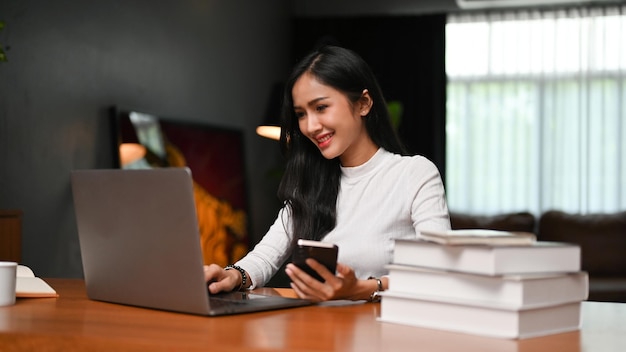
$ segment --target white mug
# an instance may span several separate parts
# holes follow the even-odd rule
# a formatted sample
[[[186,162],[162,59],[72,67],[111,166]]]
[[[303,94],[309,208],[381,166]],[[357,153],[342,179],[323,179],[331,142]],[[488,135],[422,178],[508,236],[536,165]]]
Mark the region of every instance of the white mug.
[[[17,263],[15,262],[0,261],[0,306],[9,306],[15,304],[16,296],[16,279]]]

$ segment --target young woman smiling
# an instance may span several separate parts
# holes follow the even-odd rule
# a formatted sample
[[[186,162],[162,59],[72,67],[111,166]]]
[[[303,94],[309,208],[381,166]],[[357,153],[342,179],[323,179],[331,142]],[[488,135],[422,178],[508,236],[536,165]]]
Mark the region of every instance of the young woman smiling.
[[[407,155],[392,125],[383,95],[372,71],[362,58],[351,50],[334,46],[326,46],[308,55],[295,67],[286,84],[282,117],[280,147],[286,159],[286,168],[277,194],[284,203],[275,222],[255,248],[234,265],[223,268],[213,264],[205,267],[205,276],[212,293],[263,286],[290,257],[297,239],[319,240],[339,245],[337,272],[332,273],[311,258],[306,261],[325,281],[320,282],[293,264],[287,264],[286,272],[291,280],[291,286],[299,297],[317,302],[336,299],[375,300],[376,293],[388,287],[385,265],[392,261],[394,240],[398,238],[417,238],[423,229],[448,230],[450,225],[443,184],[436,166],[424,157]]]

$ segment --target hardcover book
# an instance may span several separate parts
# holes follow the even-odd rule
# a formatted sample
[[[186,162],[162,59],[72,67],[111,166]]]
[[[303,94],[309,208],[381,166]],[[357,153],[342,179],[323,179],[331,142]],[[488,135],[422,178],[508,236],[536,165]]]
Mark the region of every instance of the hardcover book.
[[[567,273],[527,274],[516,274],[492,276],[453,272],[400,265],[389,265],[389,291],[436,297],[441,297],[447,299],[471,300],[506,306],[515,309],[523,309],[534,308],[586,300],[588,296],[588,276],[587,272]]]
[[[445,270],[488,275],[496,275],[526,273],[577,272],[581,270],[580,245],[566,243],[538,241],[531,245],[525,246],[454,245],[448,246],[417,239],[397,239],[395,242],[393,264],[417,266]]]
[[[517,310],[504,306],[492,304],[479,304],[475,302],[455,300],[444,301],[438,298],[385,291],[382,295],[380,321],[478,335],[500,338],[521,339],[577,330],[581,327],[581,302],[575,302],[538,308]]]
[[[536,242],[536,237],[533,233],[523,232],[512,232],[484,229],[457,229],[459,230],[437,231],[431,231],[429,230],[421,231],[421,238],[427,241],[433,242],[446,245],[465,245],[474,244],[497,245],[530,245]]]

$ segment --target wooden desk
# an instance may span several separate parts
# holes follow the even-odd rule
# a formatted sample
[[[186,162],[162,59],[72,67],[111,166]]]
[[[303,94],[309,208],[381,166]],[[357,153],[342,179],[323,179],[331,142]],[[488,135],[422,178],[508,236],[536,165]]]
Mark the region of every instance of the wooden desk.
[[[24,350],[67,351],[83,350],[96,351],[136,351],[140,350],[161,351],[209,350],[214,351],[409,351],[604,351],[626,351],[626,303],[584,302],[583,307],[583,329],[579,331],[517,341],[487,338],[378,322],[380,304],[367,303],[338,306],[315,306],[223,317],[204,317],[125,306],[87,300],[83,280],[63,279],[47,279],[60,294],[60,298],[19,299],[14,306],[0,308],[0,351]]]

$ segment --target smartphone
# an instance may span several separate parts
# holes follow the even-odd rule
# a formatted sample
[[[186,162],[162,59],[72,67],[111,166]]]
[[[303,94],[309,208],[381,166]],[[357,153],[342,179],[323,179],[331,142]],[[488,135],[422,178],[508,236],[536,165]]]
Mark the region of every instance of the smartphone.
[[[326,267],[331,273],[335,274],[336,270],[338,251],[338,246],[334,244],[324,242],[299,239],[298,241],[292,257],[292,262],[311,276],[322,282],[326,281],[317,273],[304,262],[308,258],[313,258]]]

